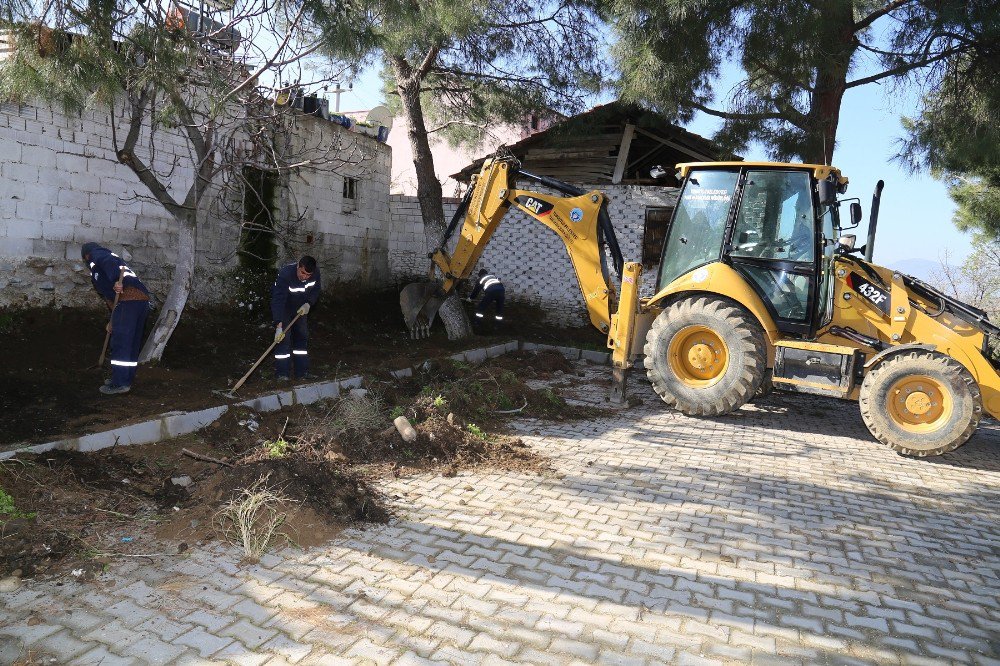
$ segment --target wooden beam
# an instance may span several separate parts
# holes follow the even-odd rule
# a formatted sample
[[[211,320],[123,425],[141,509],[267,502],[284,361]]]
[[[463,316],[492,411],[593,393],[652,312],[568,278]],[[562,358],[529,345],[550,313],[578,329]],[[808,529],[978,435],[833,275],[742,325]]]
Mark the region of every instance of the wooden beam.
[[[628,155],[636,127],[632,124],[626,124],[619,150],[617,162],[612,178],[612,184],[616,184],[620,183],[624,174],[628,160]]]
[[[694,158],[698,161],[706,162],[717,161],[712,158],[696,151],[688,147],[670,140],[661,137],[641,128],[636,128],[637,131],[665,145],[673,148],[681,152]]]

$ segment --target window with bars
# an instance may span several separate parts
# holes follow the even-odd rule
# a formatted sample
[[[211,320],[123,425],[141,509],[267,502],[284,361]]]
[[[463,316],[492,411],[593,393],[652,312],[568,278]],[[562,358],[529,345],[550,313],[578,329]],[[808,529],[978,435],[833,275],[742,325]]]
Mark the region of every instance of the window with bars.
[[[343,190],[343,212],[352,212],[357,211],[359,207],[360,191],[360,183],[358,179],[350,177],[344,177]]]

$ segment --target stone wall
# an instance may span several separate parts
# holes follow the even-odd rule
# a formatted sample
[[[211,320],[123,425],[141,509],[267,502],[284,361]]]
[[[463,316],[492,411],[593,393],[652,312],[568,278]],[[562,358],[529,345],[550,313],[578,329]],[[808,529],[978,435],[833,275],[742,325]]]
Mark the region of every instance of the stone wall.
[[[0,105],[0,306],[62,306],[94,303],[87,273],[78,256],[82,242],[100,242],[127,259],[155,293],[165,294],[175,260],[175,221],[114,154],[109,109],[97,108],[70,115],[44,106]],[[327,164],[284,176],[273,203],[281,229],[279,261],[307,252],[316,256],[323,268],[326,287],[341,282],[383,287],[392,281],[389,265],[390,220],[388,194],[391,152],[387,146],[317,118],[301,116],[292,123],[292,132],[305,136],[317,147],[326,147]],[[241,201],[221,201],[218,196],[205,204],[198,233],[198,267],[192,300],[213,302],[229,298],[231,290],[218,280],[237,265],[236,249],[240,233]],[[180,200],[194,175],[185,138],[174,132],[161,129],[151,138],[147,127],[136,153],[161,173],[169,173],[170,192]],[[343,201],[344,177],[357,178],[359,201],[348,205]]]
[[[555,233],[519,210],[512,210],[503,220],[482,256],[479,266],[496,273],[505,284],[509,300],[531,304],[542,309],[547,321],[561,325],[585,324],[589,321],[580,288],[563,243]],[[625,261],[641,261],[646,208],[651,207],[674,207],[679,192],[677,188],[642,186],[601,186],[579,185],[585,189],[600,189],[609,197],[609,212]],[[400,283],[426,275],[429,265],[419,208],[415,197],[391,195],[390,202],[394,231],[389,253],[393,271]],[[657,266],[644,269],[641,296],[652,295]],[[446,220],[450,220],[458,200],[449,200],[446,206]]]

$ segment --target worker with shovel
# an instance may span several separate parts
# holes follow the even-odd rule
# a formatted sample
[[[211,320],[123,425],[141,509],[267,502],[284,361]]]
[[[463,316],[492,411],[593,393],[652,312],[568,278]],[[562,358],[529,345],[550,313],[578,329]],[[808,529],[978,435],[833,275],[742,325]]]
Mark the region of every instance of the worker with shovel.
[[[308,328],[306,316],[317,301],[321,290],[320,272],[315,258],[304,254],[298,262],[286,265],[280,269],[271,291],[272,319],[275,325],[275,340],[277,344],[274,351],[276,380],[289,380],[291,361],[293,357],[295,374],[298,379],[311,379],[308,356]],[[295,315],[299,315],[289,331],[288,327]]]
[[[99,389],[102,394],[111,395],[128,393],[135,378],[146,318],[149,311],[149,293],[146,287],[120,257],[96,243],[90,242],[82,246],[82,260],[89,265],[93,287],[104,300],[111,314],[107,329],[110,339],[112,375]]]

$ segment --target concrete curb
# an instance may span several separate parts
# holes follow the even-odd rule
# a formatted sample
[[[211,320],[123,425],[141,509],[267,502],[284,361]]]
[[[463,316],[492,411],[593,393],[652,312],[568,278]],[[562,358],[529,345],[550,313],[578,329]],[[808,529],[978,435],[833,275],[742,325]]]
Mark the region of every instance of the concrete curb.
[[[8,459],[19,453],[42,453],[53,450],[64,450],[87,452],[118,446],[152,443],[192,433],[212,423],[223,416],[231,406],[244,406],[259,412],[275,411],[287,406],[313,403],[362,386],[364,377],[357,375],[338,381],[329,381],[299,386],[292,389],[255,397],[230,405],[222,405],[192,412],[169,412],[143,422],[122,426],[106,431],[34,445],[27,445],[0,453],[0,460]],[[469,350],[451,355],[449,359],[475,364],[516,351],[556,350],[574,360],[582,358],[597,363],[610,363],[610,355],[568,347],[523,342],[514,340],[503,344]],[[413,376],[425,362],[390,372],[396,379]]]

